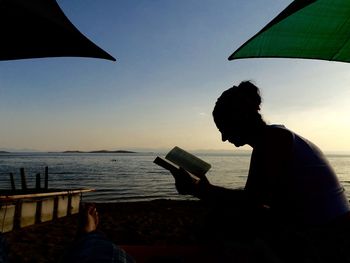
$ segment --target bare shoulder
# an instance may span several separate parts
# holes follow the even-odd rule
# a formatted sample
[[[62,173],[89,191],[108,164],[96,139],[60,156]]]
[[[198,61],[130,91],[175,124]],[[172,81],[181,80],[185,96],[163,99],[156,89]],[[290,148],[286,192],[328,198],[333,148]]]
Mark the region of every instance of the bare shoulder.
[[[293,144],[294,139],[294,135],[292,132],[285,128],[278,126],[267,126],[266,138],[269,142],[271,146],[274,146],[274,148],[283,148],[286,150],[291,149]]]

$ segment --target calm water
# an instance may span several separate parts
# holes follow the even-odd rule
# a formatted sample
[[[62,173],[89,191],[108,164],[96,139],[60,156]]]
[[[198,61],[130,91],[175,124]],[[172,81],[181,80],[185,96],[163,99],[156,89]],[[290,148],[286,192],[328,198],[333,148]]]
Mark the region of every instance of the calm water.
[[[49,166],[49,188],[74,188],[87,187],[96,189],[96,192],[84,194],[84,200],[103,202],[149,200],[160,198],[181,199],[188,199],[189,197],[178,195],[175,188],[173,177],[165,170],[152,163],[157,155],[164,156],[164,154],[152,153],[120,154],[70,154],[48,153],[18,153],[14,154],[0,154],[0,188],[10,188],[9,172],[15,173],[16,181],[16,187],[20,188],[20,179],[19,168],[24,167],[27,175],[28,187],[35,187],[35,173],[44,174],[44,167]],[[199,157],[212,164],[212,168],[208,173],[209,180],[215,184],[231,188],[238,188],[244,186],[249,166],[250,154],[200,154]],[[350,155],[328,155],[329,160],[333,166],[346,190],[347,195],[350,199]]]

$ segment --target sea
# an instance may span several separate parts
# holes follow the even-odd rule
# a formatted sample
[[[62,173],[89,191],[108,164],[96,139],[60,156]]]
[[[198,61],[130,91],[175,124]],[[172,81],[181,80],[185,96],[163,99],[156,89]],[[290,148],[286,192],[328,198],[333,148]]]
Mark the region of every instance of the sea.
[[[177,194],[172,175],[166,170],[153,163],[156,156],[164,157],[165,153],[146,152],[148,153],[6,153],[0,154],[0,189],[11,189],[10,173],[14,174],[16,188],[20,189],[21,185],[20,178],[20,168],[25,168],[28,188],[35,188],[36,174],[40,173],[43,179],[45,167],[48,167],[49,175],[49,188],[71,189],[78,188],[93,188],[94,192],[83,194],[83,201],[100,202],[119,202],[148,201],[156,199],[163,199],[184,200],[195,199],[194,197]],[[229,188],[244,188],[249,168],[250,152],[233,152],[231,153],[201,153],[196,155],[212,165],[207,174],[208,179],[213,184]],[[327,158],[333,167],[346,191],[347,196],[350,200],[350,154],[327,154]],[[42,178],[42,188],[44,183]]]

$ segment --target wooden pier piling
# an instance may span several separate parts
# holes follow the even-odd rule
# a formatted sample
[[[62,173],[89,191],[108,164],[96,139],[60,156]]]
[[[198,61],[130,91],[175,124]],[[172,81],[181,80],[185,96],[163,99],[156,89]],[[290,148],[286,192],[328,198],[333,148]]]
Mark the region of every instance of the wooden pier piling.
[[[12,191],[15,191],[16,190],[14,178],[14,174],[12,173],[10,173],[11,188]]]
[[[45,184],[44,188],[47,189],[48,189],[48,168],[46,165],[45,170]]]
[[[27,185],[25,173],[24,168],[20,168],[21,180],[22,191],[23,190],[27,190]]]

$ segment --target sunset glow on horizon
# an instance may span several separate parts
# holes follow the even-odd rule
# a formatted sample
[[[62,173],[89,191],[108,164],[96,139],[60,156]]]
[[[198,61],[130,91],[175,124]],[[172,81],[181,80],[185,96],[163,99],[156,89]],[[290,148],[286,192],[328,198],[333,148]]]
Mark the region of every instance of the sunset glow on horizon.
[[[90,1],[58,0],[59,4],[67,16],[80,31],[116,58],[117,62],[84,58],[59,58],[0,61],[0,149],[29,149],[41,151],[143,149],[171,149],[175,144],[189,150],[224,150],[235,149],[233,145],[221,142],[221,136],[214,123],[211,115],[216,99],[224,90],[245,80],[252,80],[261,90],[263,100],[261,112],[267,123],[282,124],[318,145],[323,151],[350,151],[350,105],[347,101],[350,97],[350,64],[345,63],[299,59],[247,59],[228,61],[229,55],[264,26],[289,4],[291,0],[276,1],[272,0],[261,1],[225,0],[217,2],[209,0],[151,1]]]

